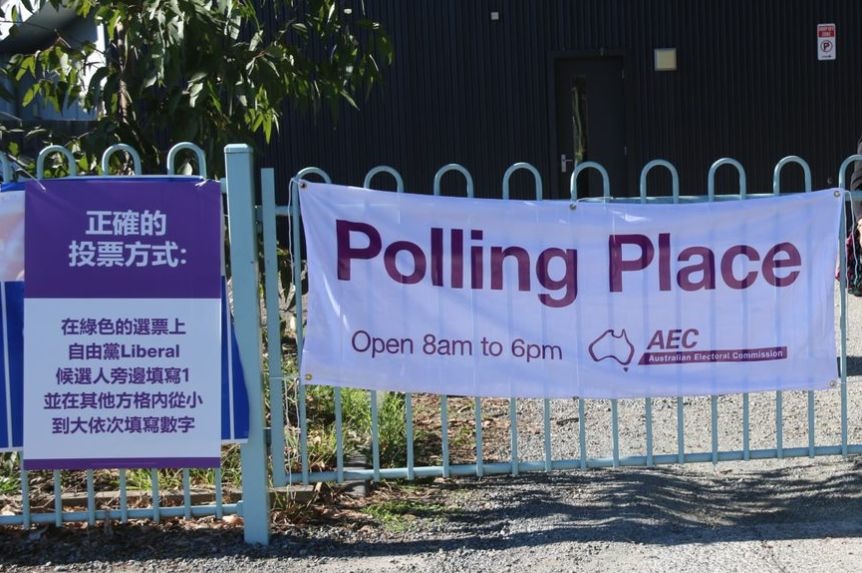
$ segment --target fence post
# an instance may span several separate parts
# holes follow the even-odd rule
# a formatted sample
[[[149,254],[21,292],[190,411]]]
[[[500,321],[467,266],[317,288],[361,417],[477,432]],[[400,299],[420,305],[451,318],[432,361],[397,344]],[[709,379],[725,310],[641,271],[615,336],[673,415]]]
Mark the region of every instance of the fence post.
[[[248,441],[241,448],[244,536],[247,543],[268,544],[270,515],[266,447],[264,429],[264,395],[263,391],[261,321],[258,294],[258,274],[253,162],[253,151],[246,144],[232,144],[225,147],[225,159],[228,202],[231,276],[236,333],[248,395],[250,412]]]

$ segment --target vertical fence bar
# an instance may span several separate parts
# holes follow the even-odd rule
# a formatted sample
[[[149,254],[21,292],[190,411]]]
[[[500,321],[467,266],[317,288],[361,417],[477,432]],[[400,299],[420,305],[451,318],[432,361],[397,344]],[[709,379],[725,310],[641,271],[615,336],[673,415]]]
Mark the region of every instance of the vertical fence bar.
[[[159,486],[158,469],[152,468],[150,471],[152,512],[152,519],[154,523],[160,523],[160,497]]]
[[[443,472],[443,477],[449,477],[450,470],[448,424],[448,395],[441,395],[441,448]],[[467,197],[472,198],[474,194],[474,186],[472,177],[467,169],[459,164],[451,163],[440,168],[435,174],[433,182],[433,195],[438,196],[441,194],[441,186],[442,178],[447,172],[454,171],[459,173],[464,177],[466,185],[466,193]]]
[[[372,445],[372,459],[373,477],[374,481],[380,481],[380,443],[379,420],[379,416],[378,395],[376,390],[371,390],[369,394],[370,399],[371,421]]]
[[[290,204],[291,227],[293,271],[293,285],[302,285],[301,219],[299,191],[300,192],[301,179],[309,175],[317,175],[326,183],[332,183],[327,173],[315,167],[308,167],[299,171],[290,186],[291,199]],[[309,466],[308,433],[306,398],[306,389],[301,380],[296,389],[298,413],[299,444],[302,480],[303,484],[309,484]],[[342,418],[341,407],[341,389],[337,387],[333,389],[336,412],[336,453],[340,452],[341,456],[337,461],[341,468],[341,477],[343,478],[344,461],[343,456],[343,433],[341,429]],[[302,296],[296,296],[295,300],[296,326],[296,339],[297,353],[300,360],[304,343],[304,327],[302,319],[304,312],[304,307]]]
[[[802,168],[804,180],[804,192],[811,192],[812,188],[812,180],[810,168],[807,163],[801,158],[797,156],[786,156],[779,161],[774,168],[773,177],[773,194],[780,195],[781,191],[780,174],[784,166],[790,163],[796,163]],[[809,448],[809,456],[814,457],[815,439],[814,422],[815,418],[814,399],[814,393],[810,389],[807,393],[808,438]],[[781,444],[778,447],[778,457],[781,458],[783,453]]]
[[[742,405],[742,430],[743,434],[742,437],[743,459],[747,461],[750,459],[750,433],[749,429],[750,423],[749,419],[750,415],[749,394],[745,392],[742,397],[743,402]]]
[[[25,529],[29,529],[31,525],[30,498],[29,497],[29,479],[28,472],[23,469],[23,463],[20,471],[21,479],[22,505],[22,527]]]
[[[782,391],[776,391],[776,454],[778,459],[783,459],[783,395]]]
[[[524,162],[520,162],[512,165],[508,168],[504,174],[502,182],[502,200],[509,200],[510,196],[510,180],[513,173],[518,170],[524,170],[528,171],[533,175],[534,181],[535,196],[536,200],[542,200],[542,188],[541,177],[537,169],[531,164]],[[518,435],[517,422],[517,398],[513,397],[510,400],[511,456],[511,461],[512,475],[517,475],[519,471]],[[549,465],[546,452],[546,469],[549,469]],[[548,416],[549,411],[546,407],[543,415]],[[546,419],[545,428],[549,427],[549,421]],[[549,432],[545,431],[546,437]]]
[[[645,419],[646,451],[646,465],[649,467],[653,465],[653,448],[654,450],[653,438],[652,399],[648,397],[644,399]],[[647,199],[646,178],[646,173],[642,170],[639,188],[640,203],[645,204]],[[678,184],[672,187],[673,198],[674,202],[678,202]]]
[[[545,471],[548,472],[552,470],[552,444],[551,427],[550,404],[550,400],[546,397],[543,401],[543,427],[544,451]]]
[[[127,469],[120,469],[119,476],[119,481],[120,495],[119,502],[121,518],[121,523],[125,524],[128,520],[128,508],[127,485]]]
[[[580,465],[581,469],[587,469],[586,437],[585,408],[585,404],[583,398],[578,398],[579,426],[579,433]]]
[[[807,409],[808,413],[808,433],[809,453],[809,457],[812,458],[815,456],[815,398],[813,390],[807,393],[807,399],[808,405]]]
[[[249,433],[247,443],[241,446],[244,534],[246,543],[269,544],[269,500],[266,447],[264,431],[264,394],[262,386],[260,312],[257,290],[258,284],[257,239],[254,205],[254,181],[252,149],[243,143],[225,146],[226,182],[227,186],[232,280],[235,314],[235,326],[249,402]]]
[[[718,397],[714,395],[710,396],[711,414],[711,439],[712,461],[713,464],[717,464],[718,460]]]
[[[677,408],[677,432],[678,454],[678,463],[684,463],[685,449],[684,422],[684,402],[682,397],[678,397],[676,400]]]
[[[279,285],[280,281],[278,265],[275,185],[274,172],[270,169],[261,171],[261,197],[264,261],[264,281],[266,305],[267,346],[267,378],[270,396],[270,452],[272,463],[273,482],[277,486],[286,485],[285,442],[284,428],[285,422],[281,336],[281,322],[279,298]],[[297,297],[302,294],[297,291]]]
[[[216,512],[215,514],[217,519],[221,519],[223,516],[223,496],[222,473],[221,468],[216,468],[214,472],[215,490],[215,498]]]
[[[54,498],[55,520],[55,526],[59,527],[62,526],[63,521],[62,514],[63,511],[62,506],[62,493],[61,472],[58,470],[54,470],[53,473]]]
[[[414,430],[412,394],[408,392],[404,394],[406,437],[407,475],[409,480],[413,480],[415,476],[414,461]],[[396,184],[396,192],[401,194],[405,191],[402,177],[398,171],[388,166],[382,165],[373,168],[367,173],[362,186],[370,189],[373,177],[379,173],[386,173],[392,176]],[[338,473],[343,480],[343,441],[341,437],[340,389],[336,389],[338,405],[336,406],[337,448],[341,453],[337,454]]]
[[[618,401],[617,399],[611,399],[611,415],[612,421],[611,425],[612,437],[612,444],[613,466],[615,468],[619,467],[619,424]]]
[[[299,187],[300,183],[291,183],[291,224],[292,244],[294,251],[292,256],[294,285],[301,285],[301,228]],[[300,459],[302,480],[303,484],[309,484],[309,478],[306,405],[306,389],[302,381],[298,380],[296,391],[297,399]],[[304,327],[302,323],[303,304],[301,294],[297,291],[295,311],[297,316],[296,325],[296,333],[297,355],[300,359],[304,342]],[[336,400],[336,405],[340,406],[340,394]],[[336,419],[340,421],[340,411]],[[339,389],[335,389],[336,394]]]
[[[187,467],[182,470],[183,499],[184,513],[184,519],[191,519],[192,515],[191,508],[191,498],[190,475],[190,471]]]
[[[707,197],[710,202],[715,201],[715,174],[718,168],[724,165],[730,165],[736,169],[738,176],[739,199],[743,200],[747,198],[747,179],[745,171],[742,165],[737,160],[725,157],[714,162],[710,167],[707,179]],[[742,394],[742,441],[743,459],[748,460],[750,456],[749,439],[749,395],[747,392]],[[716,418],[713,428],[714,443],[713,448],[713,459],[715,464],[717,457],[717,420]],[[714,415],[717,419],[717,404],[714,409]],[[776,176],[774,173],[774,180]]]
[[[407,460],[407,473],[409,481],[415,479],[414,460],[414,436],[413,403],[411,393],[405,394],[405,412]]]
[[[87,502],[88,523],[90,526],[94,526],[96,521],[95,516],[95,496],[94,473],[92,469],[86,471]]]
[[[301,266],[302,257],[301,240],[302,236],[301,229],[300,194],[301,179],[309,175],[317,175],[326,183],[332,183],[327,173],[315,167],[307,167],[298,172],[290,187],[291,198],[290,202],[293,273],[293,279],[294,285],[302,285]],[[308,426],[307,422],[306,391],[305,385],[300,381],[296,388],[298,412],[299,442],[302,482],[308,485],[309,476]],[[297,352],[300,360],[304,343],[304,327],[302,319],[304,312],[304,307],[302,296],[296,296],[295,300],[296,324],[296,340]],[[337,387],[333,389],[336,411],[336,422],[341,425],[341,389]],[[343,434],[338,427],[336,438],[336,449],[338,453]],[[343,476],[343,448],[340,448],[341,454],[340,462]]]
[[[449,448],[448,423],[448,396],[444,395],[440,395],[441,421],[441,448],[443,477],[448,478],[450,475]]]
[[[476,459],[476,471],[477,477],[482,477],[484,473],[483,438],[481,398],[477,396],[474,401],[475,419]]]
[[[776,457],[781,460],[784,457],[783,446],[783,392],[779,389],[775,394],[776,408]],[[778,187],[775,186],[775,181],[773,181],[773,194],[777,195],[780,194],[780,181]],[[780,330],[780,314],[776,316],[776,330]]]
[[[511,472],[513,476],[517,476],[519,471],[518,437],[517,416],[517,405],[516,398],[510,398],[509,403],[510,430],[511,440]]]
[[[645,398],[645,422],[646,444],[646,467],[652,467],[654,462],[653,458],[654,442],[653,431],[652,398]]]
[[[343,404],[342,395],[339,388],[334,388],[333,395],[334,400],[335,416],[336,448],[336,480],[339,484],[344,481],[344,451],[343,428]]]

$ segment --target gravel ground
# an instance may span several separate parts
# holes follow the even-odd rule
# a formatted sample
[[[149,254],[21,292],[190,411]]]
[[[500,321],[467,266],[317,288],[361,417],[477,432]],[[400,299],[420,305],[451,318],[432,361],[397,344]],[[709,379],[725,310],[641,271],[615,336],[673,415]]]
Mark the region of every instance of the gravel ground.
[[[378,572],[514,571],[528,568],[534,573],[573,571],[592,573],[685,571],[808,572],[858,571],[862,553],[862,458],[805,458],[794,460],[777,460],[563,472],[438,481],[394,492],[383,487],[365,502],[415,500],[393,525],[369,519],[348,502],[337,506],[342,511],[303,525],[278,524],[269,547],[245,546],[241,529],[223,522],[172,522],[161,526],[143,525],[49,528],[23,532],[11,529],[0,530],[0,571],[253,571]],[[851,298],[849,350],[849,442],[862,442],[862,328],[862,299]],[[577,402],[554,401],[552,424],[554,458],[578,456]],[[712,441],[709,398],[685,399],[685,451],[709,451]],[[775,394],[751,395],[751,448],[776,447]],[[523,401],[519,410],[520,459],[542,459],[541,401]],[[620,401],[620,455],[644,453],[643,400]],[[808,445],[807,394],[785,393],[783,411],[784,447]],[[840,403],[837,389],[815,393],[817,444],[838,444],[840,437]],[[611,455],[609,402],[591,402],[586,412],[588,453],[592,456]],[[738,395],[719,399],[718,443],[721,449],[741,448],[741,401]],[[674,400],[655,400],[655,453],[676,453],[676,405]],[[505,441],[487,452],[487,458],[510,458]]]

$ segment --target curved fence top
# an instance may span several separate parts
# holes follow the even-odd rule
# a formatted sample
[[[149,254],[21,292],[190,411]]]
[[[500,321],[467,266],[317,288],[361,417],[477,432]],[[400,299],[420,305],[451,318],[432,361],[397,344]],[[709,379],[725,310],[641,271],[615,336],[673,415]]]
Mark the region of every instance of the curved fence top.
[[[110,146],[104,151],[101,160],[101,168],[104,175],[109,175],[110,159],[115,153],[124,152],[130,156],[133,162],[133,173],[136,175],[142,175],[142,163],[138,151],[128,144],[119,143]]]
[[[307,167],[300,170],[295,176],[295,180],[299,180],[307,178],[310,175],[315,175],[321,178],[324,183],[331,184],[331,179],[329,175],[323,170],[319,168],[315,167]]]
[[[466,195],[470,198],[474,197],[474,185],[472,177],[468,170],[462,165],[455,163],[451,163],[442,167],[435,173],[433,185],[433,195],[440,195],[442,176],[451,171],[455,171],[462,174],[466,182]]]
[[[206,177],[207,173],[207,165],[204,151],[198,146],[190,142],[180,142],[173,146],[168,152],[166,161],[167,163],[167,174],[171,175],[175,175],[175,163],[177,155],[181,152],[186,151],[190,151],[195,155],[201,177]]]
[[[52,145],[42,149],[37,157],[36,166],[36,176],[38,180],[44,178],[44,168],[45,160],[51,155],[55,153],[59,153],[64,156],[69,167],[69,176],[77,176],[77,166],[72,152],[60,145]]]
[[[374,177],[379,174],[388,174],[395,180],[396,186],[396,192],[404,192],[404,187],[403,180],[399,172],[395,169],[389,166],[384,165],[380,165],[369,170],[364,179],[363,184],[363,188],[371,189],[371,183]]]
[[[679,176],[676,167],[668,161],[663,159],[654,159],[646,164],[641,171],[639,183],[639,195],[642,202],[646,202],[647,196],[647,178],[648,174],[653,168],[662,167],[666,169],[670,172],[672,185],[672,195],[674,204],[679,201]]]
[[[599,163],[591,161],[587,161],[578,164],[573,171],[570,180],[570,198],[573,205],[578,199],[577,181],[581,172],[587,169],[593,169],[598,171],[602,177],[603,185],[603,198],[610,198],[610,189],[609,176],[607,170]]]
[[[745,171],[740,162],[732,158],[725,157],[717,160],[711,165],[708,173],[707,186],[707,195],[710,201],[714,200],[715,196],[715,174],[718,168],[724,165],[729,165],[735,168],[738,173],[739,193],[741,198],[745,198],[747,193],[747,184]]]
[[[504,174],[502,184],[502,199],[509,199],[510,195],[510,178],[517,170],[525,170],[531,173],[533,176],[535,184],[535,200],[542,200],[542,179],[540,173],[532,164],[525,162],[518,162],[509,167]]]
[[[782,158],[776,165],[773,172],[773,194],[780,194],[780,175],[783,168],[790,163],[798,164],[803,169],[804,183],[804,191],[809,193],[812,189],[812,181],[810,168],[807,162],[799,156],[792,155]]]

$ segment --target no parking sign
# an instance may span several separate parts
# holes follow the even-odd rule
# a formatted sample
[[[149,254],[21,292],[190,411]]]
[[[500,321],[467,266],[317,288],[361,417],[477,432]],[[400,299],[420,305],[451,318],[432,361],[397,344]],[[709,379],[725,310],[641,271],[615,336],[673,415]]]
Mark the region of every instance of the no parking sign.
[[[835,24],[818,24],[817,29],[818,60],[836,60],[836,28]]]

